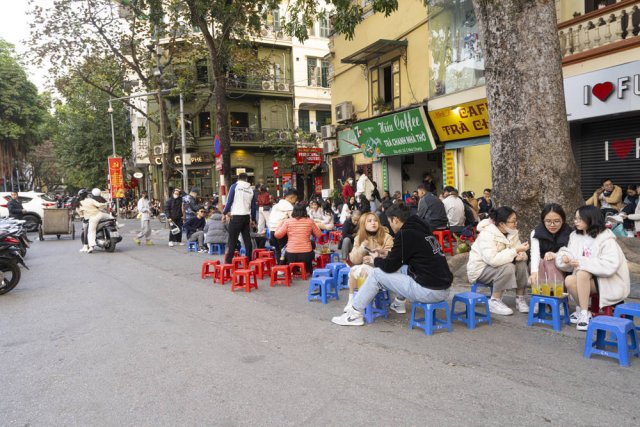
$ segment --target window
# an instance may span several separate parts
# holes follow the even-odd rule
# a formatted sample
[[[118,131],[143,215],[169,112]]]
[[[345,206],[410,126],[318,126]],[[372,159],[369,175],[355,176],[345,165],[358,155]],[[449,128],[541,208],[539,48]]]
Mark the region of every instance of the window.
[[[305,132],[310,132],[310,124],[309,111],[307,110],[299,110],[298,112],[298,116],[299,128]]]
[[[329,71],[330,65],[329,61],[322,60],[319,58],[311,57],[307,57],[308,82],[308,86],[312,86],[329,87]]]
[[[199,121],[199,136],[211,136],[211,113],[209,112],[201,112],[198,117]]]
[[[585,13],[588,13],[605,7],[616,3],[616,0],[585,0]]]
[[[316,111],[316,131],[319,132],[321,131],[321,127],[325,125],[331,124],[331,111]]]
[[[278,9],[274,9],[268,17],[267,21],[268,25],[272,28],[274,32],[277,32],[281,30],[280,14],[280,10]]]
[[[370,69],[372,97],[373,102],[372,107],[378,114],[385,111],[388,111],[401,106],[400,97],[400,61],[398,59],[374,68]]]
[[[207,61],[208,60],[205,59],[197,61],[196,66],[196,74],[197,82],[201,84],[207,84],[208,82],[208,66]]]
[[[330,36],[331,32],[330,23],[328,19],[324,16],[322,16],[319,21],[319,33],[320,37],[328,38]]]
[[[330,65],[329,61],[323,60],[321,62],[321,69],[320,78],[321,76],[320,86],[325,87],[329,87],[329,69]]]
[[[230,126],[233,128],[249,128],[249,114],[245,112],[230,112]]]

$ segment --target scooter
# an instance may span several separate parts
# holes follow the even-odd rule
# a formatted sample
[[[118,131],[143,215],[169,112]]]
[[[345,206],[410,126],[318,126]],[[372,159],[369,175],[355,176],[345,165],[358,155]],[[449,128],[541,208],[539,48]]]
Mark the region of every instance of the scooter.
[[[28,269],[20,253],[20,250],[18,246],[19,240],[14,237],[10,236],[8,232],[4,231],[0,231],[0,295],[7,293],[16,287],[20,280],[21,272],[19,264]]]
[[[104,219],[99,222],[96,229],[96,246],[101,248],[108,252],[115,252],[116,244],[122,241],[122,237],[119,232],[117,227],[116,220],[111,218],[109,219]],[[87,227],[83,227],[83,243],[85,240],[86,234],[88,231],[88,220],[84,221]]]

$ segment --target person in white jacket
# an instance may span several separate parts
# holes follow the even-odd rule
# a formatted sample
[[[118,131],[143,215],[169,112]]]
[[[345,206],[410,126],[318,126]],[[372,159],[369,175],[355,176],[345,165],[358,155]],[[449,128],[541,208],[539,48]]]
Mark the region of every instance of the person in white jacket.
[[[100,221],[104,219],[112,219],[112,216],[102,211],[102,209],[107,209],[107,203],[103,203],[99,202],[93,198],[88,197],[83,200],[80,203],[84,218],[89,220],[88,233],[88,244],[89,246],[85,253],[92,253],[93,249],[96,245],[96,236],[97,226]],[[101,197],[101,190],[95,187],[92,191],[92,196],[96,198]]]
[[[576,312],[569,317],[578,330],[586,331],[592,315],[588,308],[590,295],[595,293],[599,295],[600,307],[615,305],[625,299],[630,293],[630,277],[627,262],[623,252],[617,243],[615,235],[605,227],[604,217],[600,209],[594,206],[583,206],[576,211],[574,224],[576,229],[570,236],[568,246],[560,249],[556,257],[556,265],[561,270],[574,273],[565,279],[567,289],[577,303]]]
[[[516,289],[516,306],[519,312],[528,314],[529,308],[524,296],[528,280],[527,257],[526,253],[529,248],[529,244],[520,242],[517,228],[517,215],[510,207],[501,207],[492,211],[489,218],[481,221],[477,227],[479,234],[472,246],[467,265],[467,274],[470,282],[479,281],[483,283],[492,285],[492,294],[489,303],[489,308],[492,313],[503,315],[512,315],[514,311],[501,301],[505,290]]]
[[[139,232],[134,240],[140,246],[142,237],[145,237],[145,245],[154,245],[150,238],[151,233],[150,220],[150,204],[147,193],[146,191],[143,191],[140,198],[137,203],[137,209],[140,215],[141,225],[141,231]]]

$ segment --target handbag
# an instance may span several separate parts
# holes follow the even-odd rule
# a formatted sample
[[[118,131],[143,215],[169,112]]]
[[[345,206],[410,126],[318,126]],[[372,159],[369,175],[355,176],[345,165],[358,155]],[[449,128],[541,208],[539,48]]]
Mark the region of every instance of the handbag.
[[[171,225],[170,231],[172,235],[177,235],[181,233],[181,229],[179,226],[172,222]]]

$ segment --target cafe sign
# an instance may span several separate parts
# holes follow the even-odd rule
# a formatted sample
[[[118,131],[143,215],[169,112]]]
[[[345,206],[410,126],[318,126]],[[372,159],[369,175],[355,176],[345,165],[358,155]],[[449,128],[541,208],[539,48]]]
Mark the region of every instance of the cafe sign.
[[[452,108],[446,108],[430,111],[429,115],[440,140],[444,142],[477,137],[489,135],[488,103],[486,99],[458,105]]]
[[[369,158],[381,156],[388,156],[430,151],[435,150],[436,146],[427,121],[423,107],[414,108],[354,124],[353,129],[364,155]]]
[[[318,165],[322,162],[322,148],[310,147],[298,147],[296,154],[296,164]]]

